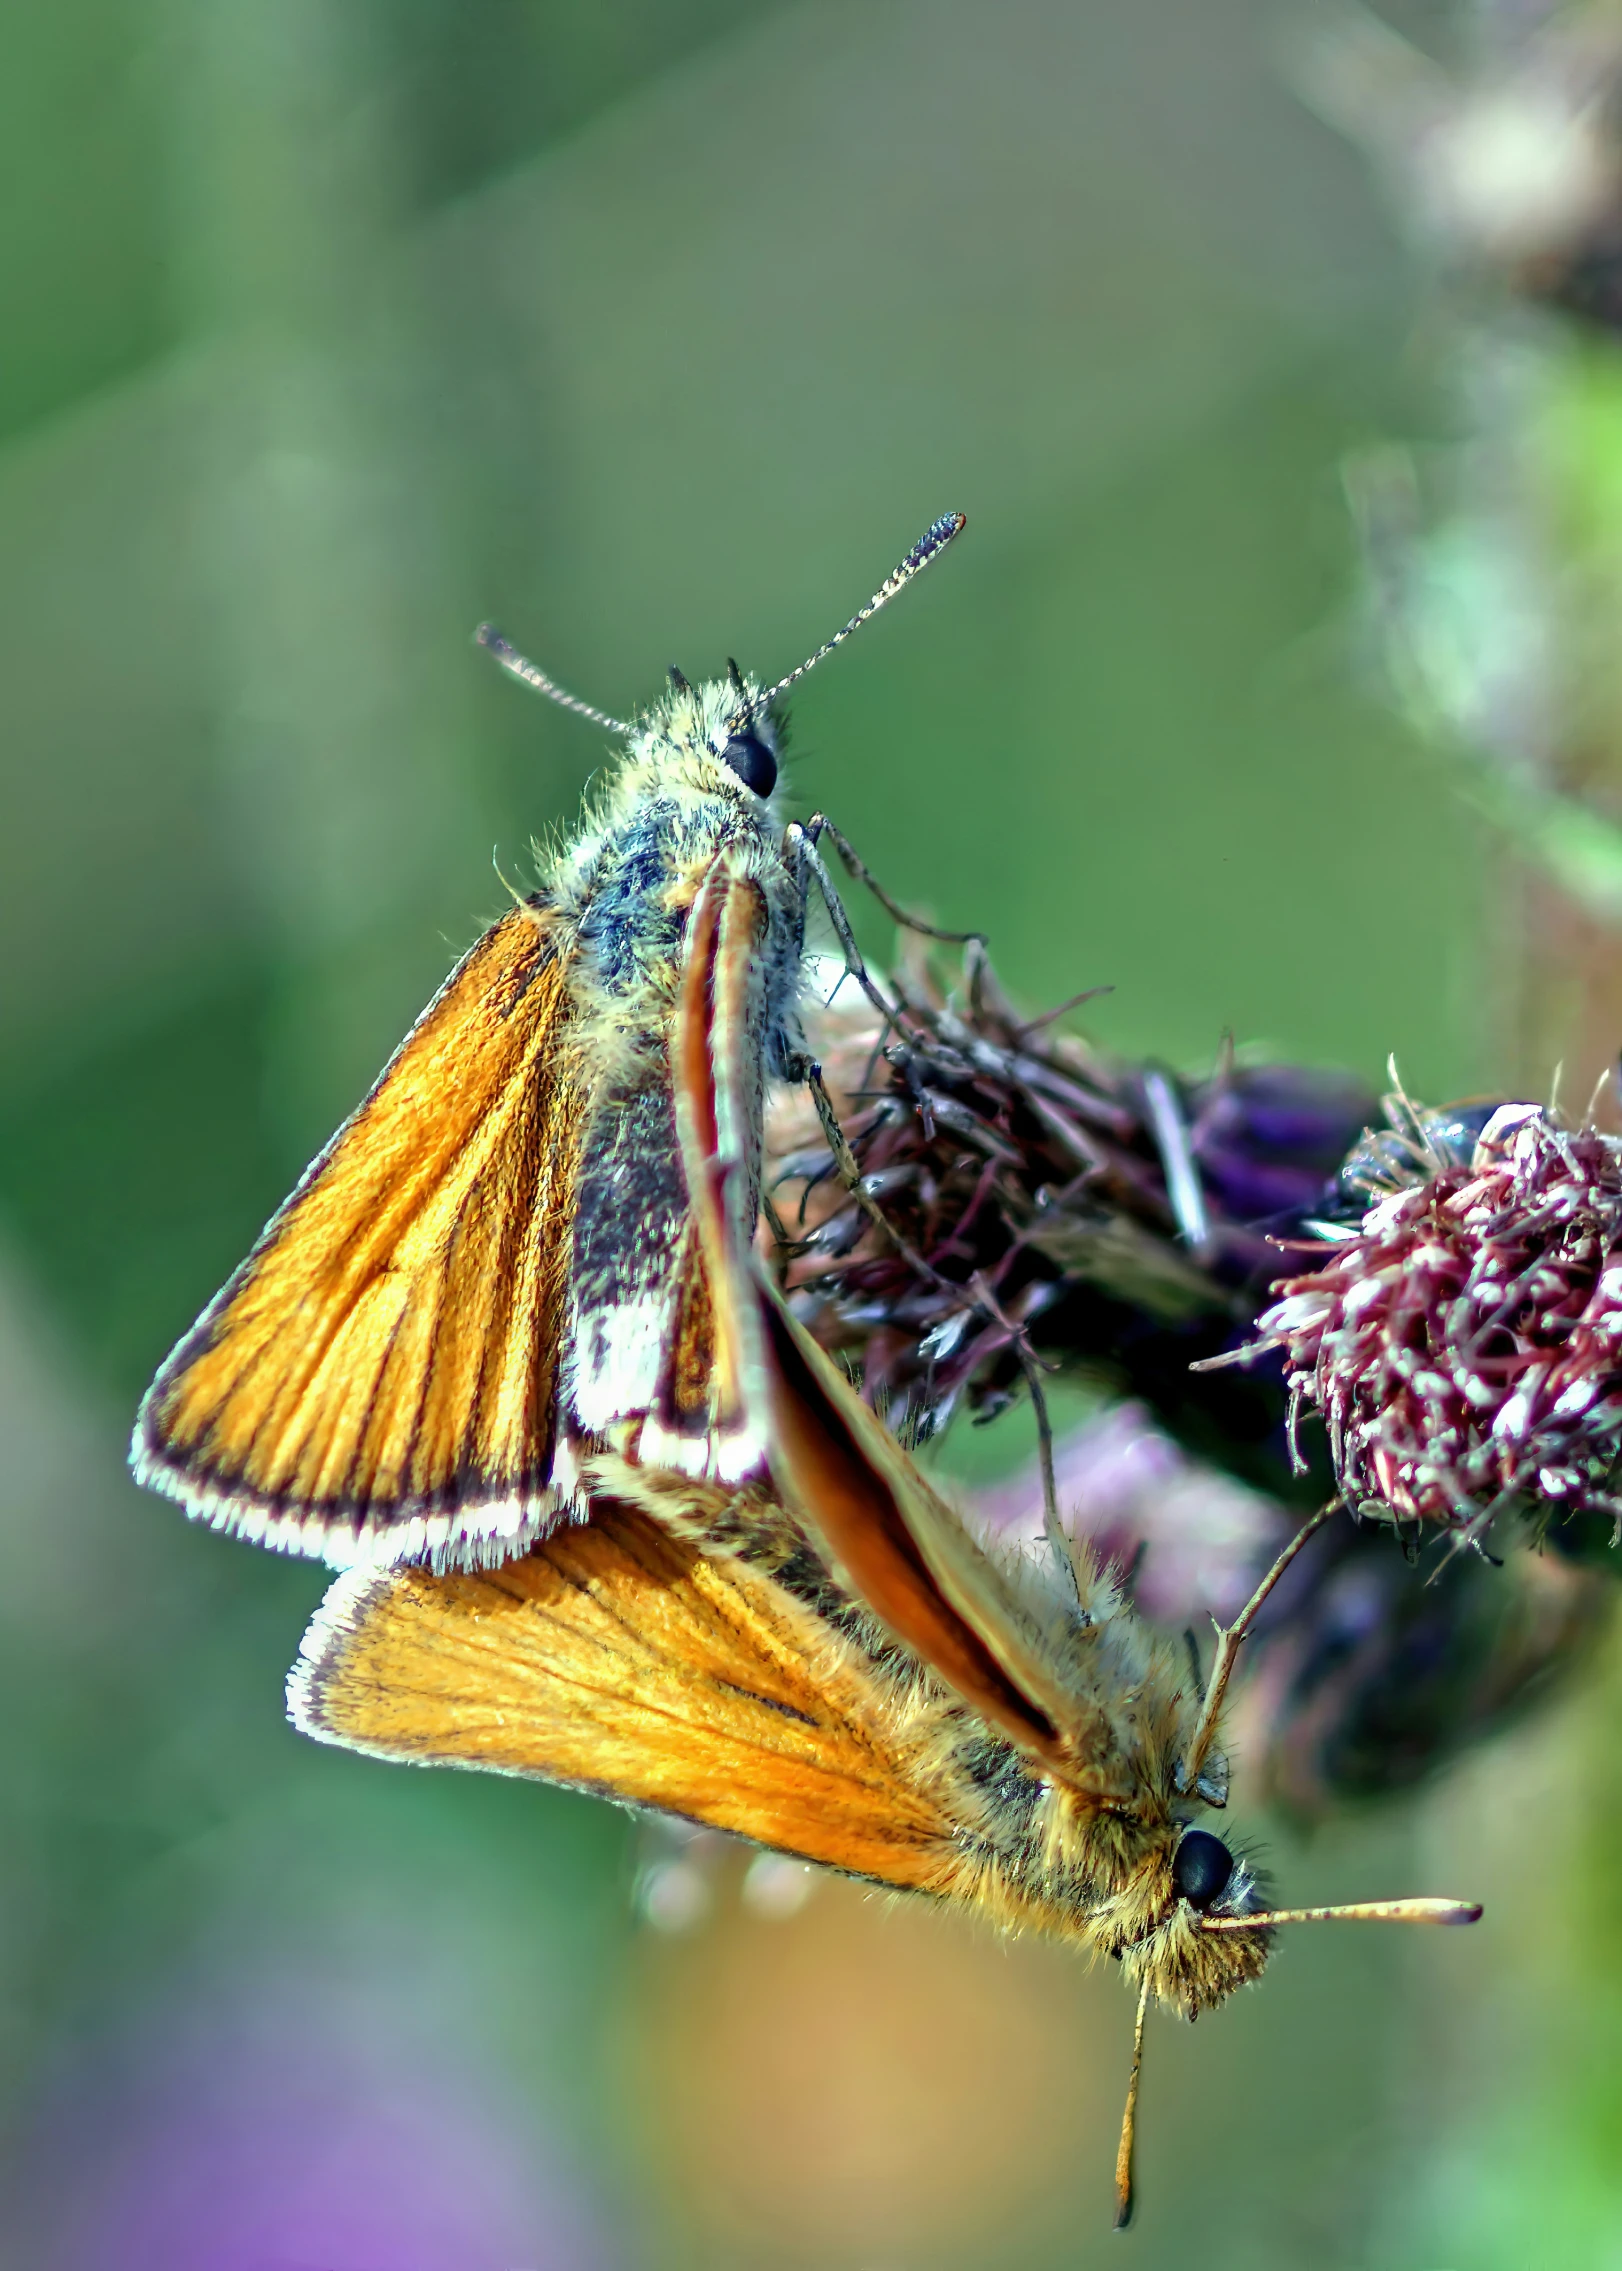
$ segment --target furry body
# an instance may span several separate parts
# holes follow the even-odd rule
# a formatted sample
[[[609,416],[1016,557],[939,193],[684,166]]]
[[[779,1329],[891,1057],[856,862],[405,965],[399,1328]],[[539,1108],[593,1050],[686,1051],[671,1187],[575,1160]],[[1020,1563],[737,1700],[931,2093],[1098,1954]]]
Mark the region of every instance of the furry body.
[[[575,1434],[603,1434],[628,1416],[653,1412],[672,1327],[676,1269],[689,1205],[676,1136],[670,1041],[687,922],[701,886],[719,858],[735,881],[758,889],[765,916],[750,983],[751,1077],[737,1107],[743,1124],[726,1130],[729,1151],[747,1165],[747,1189],[737,1199],[752,1227],[758,1196],[764,1075],[788,1073],[798,1052],[797,1013],[804,925],[803,888],[782,852],[782,832],[769,803],[752,793],[719,757],[739,702],[736,689],[725,684],[674,691],[657,719],[639,732],[600,812],[543,878],[542,894],[572,927],[578,946],[570,977],[575,1023],[570,1045],[585,1106],[574,1219],[565,1387]]]

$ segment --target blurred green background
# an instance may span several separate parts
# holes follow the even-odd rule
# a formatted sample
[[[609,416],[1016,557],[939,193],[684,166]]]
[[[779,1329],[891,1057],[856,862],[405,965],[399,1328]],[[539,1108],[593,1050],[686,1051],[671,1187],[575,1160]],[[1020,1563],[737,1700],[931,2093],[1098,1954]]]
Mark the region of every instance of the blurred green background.
[[[1345,454],[1440,418],[1411,267],[1356,158],[1296,104],[1275,67],[1272,0],[869,0],[69,0],[0,21],[0,650],[7,816],[0,854],[0,1392],[5,1437],[0,1920],[6,2261],[54,2271],[895,2271],[1088,2263],[1450,2271],[1622,2263],[1615,1676],[1412,1801],[1300,1843],[1251,1822],[1292,1899],[1443,1889],[1488,1899],[1474,1935],[1301,1935],[1257,1992],[1197,2030],[1151,2029],[1138,2228],[1112,2242],[1106,2200],[1131,2017],[1116,1979],[836,1885],[774,1920],[721,1867],[710,1914],[678,1936],[636,1922],[637,1828],[608,1807],[510,1783],[399,1771],[304,1745],[282,1724],[281,1680],[324,1579],[195,1529],[125,1480],[122,1447],[142,1384],[484,918],[532,833],[568,822],[602,737],[502,682],[468,636],[487,614],[588,700],[621,712],[656,692],[666,663],[782,672],[844,619],[933,515],[961,506],[971,530],[927,580],[797,697],[791,808],[828,807],[897,894],[989,931],[1007,979],[1035,1004],[1102,983],[1098,1038],[1204,1066],[1224,1031],[1376,1075],[1393,1049],[1417,1095],[1494,1083],[1494,859],[1444,777],[1354,679]]]

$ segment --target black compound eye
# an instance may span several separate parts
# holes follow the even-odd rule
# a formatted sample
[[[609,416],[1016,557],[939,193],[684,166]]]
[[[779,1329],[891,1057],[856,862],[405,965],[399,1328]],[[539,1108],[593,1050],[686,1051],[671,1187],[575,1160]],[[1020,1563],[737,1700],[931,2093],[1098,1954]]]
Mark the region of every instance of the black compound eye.
[[[1175,1853],[1172,1873],[1175,1890],[1197,1909],[1208,1909],[1222,1894],[1229,1882],[1234,1866],[1234,1857],[1224,1842],[1215,1835],[1200,1829],[1189,1829],[1184,1834]]]
[[[722,759],[753,792],[762,797],[770,796],[777,782],[777,763],[772,751],[753,730],[749,729],[728,739],[720,754]]]

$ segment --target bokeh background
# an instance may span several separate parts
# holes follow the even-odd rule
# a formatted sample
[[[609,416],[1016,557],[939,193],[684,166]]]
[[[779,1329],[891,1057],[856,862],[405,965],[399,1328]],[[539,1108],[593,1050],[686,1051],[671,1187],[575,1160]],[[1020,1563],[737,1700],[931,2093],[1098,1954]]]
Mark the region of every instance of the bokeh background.
[[[990,932],[1006,979],[1035,1005],[1108,983],[1090,1026],[1104,1044],[1204,1067],[1227,1029],[1297,1060],[1401,1071],[1425,1097],[1600,1071],[1587,973],[1615,960],[1603,893],[1567,922],[1562,880],[1528,874],[1435,730],[1369,668],[1369,562],[1348,467],[1445,465],[1498,515],[1445,587],[1466,669],[1504,658],[1463,605],[1526,534],[1504,499],[1533,401],[1590,567],[1616,544],[1592,500],[1622,494],[1612,345],[1454,284],[1400,150],[1370,162],[1303,99],[1297,37],[1322,19],[1263,0],[69,0],[0,21],[0,763],[0,1524],[0,2068],[5,2259],[42,2271],[1036,2271],[1081,2262],[1480,2271],[1622,2263],[1621,1670],[1603,1657],[1565,1699],[1422,1793],[1301,1836],[1265,1818],[1247,1824],[1291,1898],[1444,1889],[1488,1900],[1472,1935],[1300,1934],[1259,1990],[1197,2029],[1151,2028],[1137,2228],[1112,2242],[1106,2200],[1131,2017],[1117,1979],[836,1884],[800,1893],[723,1855],[657,1926],[637,1906],[643,1832],[585,1799],[320,1753],[283,1725],[280,1683],[323,1578],[197,1530],[126,1480],[122,1448],[140,1387],[485,917],[533,833],[568,822],[602,737],[501,682],[468,634],[492,615],[569,686],[614,712],[733,655],[776,675],[841,622],[931,517],[960,506],[972,525],[947,561],[796,698],[791,805],[830,809],[898,895]],[[1434,0],[1387,18],[1454,69],[1513,56],[1509,11]],[[1585,792],[1612,744],[1583,739]],[[1582,455],[1557,386],[1580,392]]]

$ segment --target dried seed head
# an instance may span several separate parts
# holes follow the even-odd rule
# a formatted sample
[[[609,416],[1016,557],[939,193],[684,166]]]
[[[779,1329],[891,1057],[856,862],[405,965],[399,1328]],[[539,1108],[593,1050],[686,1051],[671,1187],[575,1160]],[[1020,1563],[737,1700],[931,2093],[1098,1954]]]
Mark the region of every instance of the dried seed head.
[[[1254,1450],[1281,1433],[1282,1396],[1271,1383],[1231,1376],[1191,1382],[1190,1360],[1227,1348],[1247,1328],[1277,1264],[1272,1237],[1291,1234],[1331,1200],[1337,1167],[1376,1109],[1371,1092],[1340,1075],[1224,1061],[1209,1079],[1183,1082],[1162,1068],[1114,1061],[1043,1019],[1023,1019],[1002,993],[981,951],[970,949],[959,987],[949,994],[920,958],[888,982],[896,1019],[883,1029],[864,1002],[813,1013],[807,1025],[863,1182],[866,1207],[842,1185],[804,1091],[782,1091],[767,1121],[768,1186],[786,1241],[779,1256],[794,1309],[826,1345],[860,1361],[865,1392],[915,1437],[935,1433],[960,1404],[986,1418],[1014,1396],[1034,1355],[1102,1369],[1165,1415],[1188,1408],[1202,1434]]]
[[[1278,1350],[1285,1362],[1294,1419],[1304,1406],[1323,1415],[1338,1485],[1357,1514],[1436,1524],[1478,1541],[1498,1514],[1515,1506],[1538,1513],[1622,1515],[1614,1484],[1622,1447],[1622,1142],[1591,1127],[1572,1129],[1535,1104],[1508,1104],[1493,1110],[1474,1139],[1458,1116],[1421,1114],[1397,1098],[1388,1108],[1397,1140],[1374,1138],[1352,1162],[1348,1177],[1371,1200],[1354,1226],[1322,1225],[1332,1250],[1318,1268],[1279,1283],[1245,1355]]]

